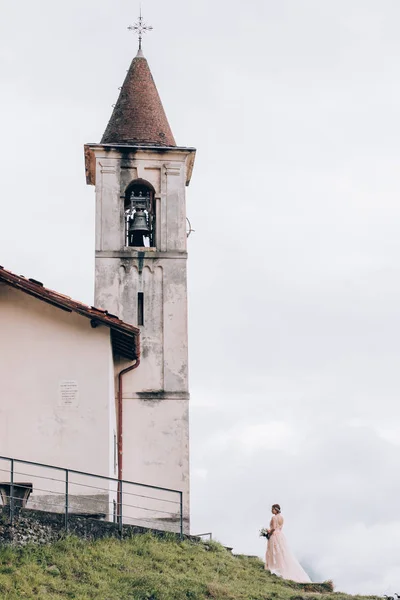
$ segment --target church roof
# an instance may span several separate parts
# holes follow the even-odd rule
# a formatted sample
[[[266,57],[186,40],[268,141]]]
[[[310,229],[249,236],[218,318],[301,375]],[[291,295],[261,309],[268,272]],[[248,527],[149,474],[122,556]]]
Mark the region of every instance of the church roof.
[[[120,356],[133,360],[140,358],[140,329],[124,322],[116,316],[111,314],[106,311],[87,305],[72,299],[67,296],[45,287],[42,283],[34,279],[28,279],[22,276],[19,276],[7,270],[0,266],[0,281],[27,294],[63,310],[69,312],[74,312],[91,320],[92,327],[96,327],[102,325],[109,327],[111,331],[111,339],[114,353]]]
[[[175,147],[176,143],[170,127],[160,98],[147,61],[140,49],[138,53],[133,60],[126,76],[109,122],[101,140],[101,144],[121,144],[166,146]]]

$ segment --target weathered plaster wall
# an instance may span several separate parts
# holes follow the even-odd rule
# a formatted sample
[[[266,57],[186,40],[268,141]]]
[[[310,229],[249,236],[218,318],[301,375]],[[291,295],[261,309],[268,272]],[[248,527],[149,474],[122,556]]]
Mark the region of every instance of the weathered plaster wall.
[[[96,148],[96,272],[95,305],[110,311],[129,323],[137,325],[137,293],[144,292],[144,325],[141,329],[142,358],[140,368],[125,376],[123,387],[124,409],[124,478],[177,489],[184,491],[184,509],[188,523],[189,511],[188,352],[187,329],[186,226],[185,189],[188,153],[179,150],[162,152],[140,151],[130,154]],[[157,211],[156,248],[125,248],[124,197],[127,186],[137,178],[147,181],[154,187]]]
[[[2,358],[0,362],[0,422],[1,426],[0,445],[0,455],[7,456],[110,476],[114,476],[113,459],[113,436],[115,429],[115,411],[113,367],[109,329],[105,327],[91,328],[90,320],[73,313],[68,313],[25,294],[4,284],[0,284],[0,349]],[[42,473],[36,468],[26,466],[21,470],[28,475],[16,475],[16,481],[34,481],[34,495],[46,496],[46,490],[64,492],[64,484],[34,479],[40,475],[47,477],[57,477],[57,471]],[[79,389],[77,401],[72,405],[63,404],[59,386],[62,381],[75,381]],[[103,493],[76,486],[71,486],[71,495]],[[8,473],[1,478],[8,480]]]
[[[159,397],[154,397],[154,393],[145,393],[143,398],[133,392],[127,392],[124,396],[124,406],[125,416],[124,423],[127,428],[124,440],[124,450],[125,462],[128,466],[126,470],[136,480],[163,487],[176,489],[184,491],[184,515],[187,526],[189,517],[188,491],[189,487],[189,444],[188,421],[188,402],[186,397],[179,398],[179,394],[167,393],[160,393]],[[154,506],[157,518],[167,518],[167,514],[161,513],[157,515],[157,511],[170,511],[171,516],[179,512],[179,504],[164,506],[157,502]],[[166,495],[167,500],[177,503],[179,499],[177,496]],[[162,494],[157,494],[156,498],[163,498]]]

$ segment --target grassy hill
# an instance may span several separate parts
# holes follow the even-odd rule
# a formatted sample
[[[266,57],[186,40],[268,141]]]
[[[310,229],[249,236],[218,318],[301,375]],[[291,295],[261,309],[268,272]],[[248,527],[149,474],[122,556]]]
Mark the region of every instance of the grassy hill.
[[[208,599],[225,600],[314,600],[343,600],[357,597],[329,593],[329,584],[311,586],[282,581],[264,571],[262,562],[257,559],[233,556],[217,543],[196,544],[188,541],[178,543],[172,539],[161,539],[146,534],[127,540],[106,539],[90,542],[71,538],[46,546],[29,546],[22,548],[0,548],[0,596],[1,600],[31,599],[128,600],[181,600],[185,599],[198,600]]]

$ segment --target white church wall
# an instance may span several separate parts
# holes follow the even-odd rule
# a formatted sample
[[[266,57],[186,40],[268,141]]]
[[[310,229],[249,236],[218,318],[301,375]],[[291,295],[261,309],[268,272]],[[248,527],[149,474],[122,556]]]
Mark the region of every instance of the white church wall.
[[[145,290],[145,301],[144,312],[145,326],[141,328],[141,341],[142,353],[140,369],[134,372],[135,389],[151,389],[158,390],[163,389],[164,381],[164,336],[160,335],[164,325],[164,309],[163,268],[155,261],[143,260],[139,269],[138,261],[133,261],[131,257],[129,259],[104,257],[96,261],[96,307],[105,308],[128,323],[137,324],[137,293]]]
[[[96,158],[96,254],[95,306],[106,309],[131,324],[138,325],[137,304],[138,292],[144,293],[144,323],[141,327],[141,363],[138,369],[126,374],[123,379],[124,424],[123,447],[123,479],[181,490],[184,496],[185,530],[189,530],[189,514],[188,347],[187,331],[186,226],[185,187],[189,152],[184,150],[138,150],[124,152],[99,146],[93,150]],[[149,182],[153,187],[157,209],[156,226],[156,248],[138,248],[125,247],[124,197],[127,187],[136,179]],[[130,518],[158,520],[163,513],[158,504],[158,511],[131,511]],[[173,503],[166,502],[165,506],[173,509],[164,511],[170,521],[174,520]],[[128,364],[124,363],[116,367],[116,376]]]
[[[151,393],[147,395],[127,391],[124,395],[124,477],[130,480],[182,491],[184,496],[184,508],[185,530],[188,531],[189,515],[189,445],[188,422],[188,399],[177,399],[175,394],[161,393],[157,399]],[[180,508],[178,495],[169,493],[151,492],[150,496],[164,501],[155,501],[150,505],[154,511],[131,510],[127,516],[138,519],[145,526],[157,522],[166,529],[176,530],[177,520]]]
[[[163,311],[164,353],[164,374],[163,389],[172,392],[188,392],[188,337],[187,302],[186,259],[169,259],[164,266],[163,293],[164,300]]]
[[[114,359],[110,351],[109,356],[108,367],[109,371],[108,386],[108,394],[109,400],[108,404],[109,410],[109,467],[108,472],[110,477],[114,478],[118,478],[118,461],[117,432],[117,414],[116,393],[116,389],[114,377]],[[116,516],[117,494],[118,484],[110,481],[108,484],[109,491],[108,498],[108,509],[109,517],[114,519]]]
[[[119,169],[119,161],[105,158],[97,163],[96,196],[96,221],[95,244],[96,250],[113,250],[122,248],[124,243],[124,234],[120,226],[120,220],[123,215],[123,208],[119,200],[120,191],[119,188],[119,180],[117,176]]]
[[[113,367],[109,329],[105,327],[92,328],[89,319],[76,314],[63,311],[6,285],[0,284],[0,346],[2,358],[0,362],[0,420],[1,425],[0,455],[48,464],[108,476],[115,476],[112,464],[115,418]],[[71,508],[85,512],[85,506],[103,513],[108,505],[108,489],[108,484],[76,476],[70,480]],[[49,477],[63,481],[64,475],[25,466],[21,475],[16,475],[15,480],[34,481],[34,491],[28,506],[34,506],[38,496],[42,497],[42,508],[46,508],[44,496],[49,492],[60,495],[59,504],[63,503],[61,496],[66,488],[61,482],[49,481]],[[91,504],[83,503],[78,496],[92,497]],[[53,498],[46,499],[49,506],[57,503]]]

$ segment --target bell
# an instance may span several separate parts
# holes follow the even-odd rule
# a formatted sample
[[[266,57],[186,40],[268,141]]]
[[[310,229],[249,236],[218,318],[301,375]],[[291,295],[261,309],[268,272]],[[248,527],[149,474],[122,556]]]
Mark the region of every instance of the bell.
[[[137,209],[134,214],[133,219],[130,223],[129,229],[129,233],[132,234],[136,232],[145,235],[149,235],[149,230],[146,215],[144,211],[140,209]]]
[[[145,212],[141,209],[137,209],[133,216],[133,220],[130,221],[129,228],[129,236],[130,246],[135,246],[140,247],[144,246],[144,242],[143,237],[147,237],[150,232],[147,222],[147,218]]]

